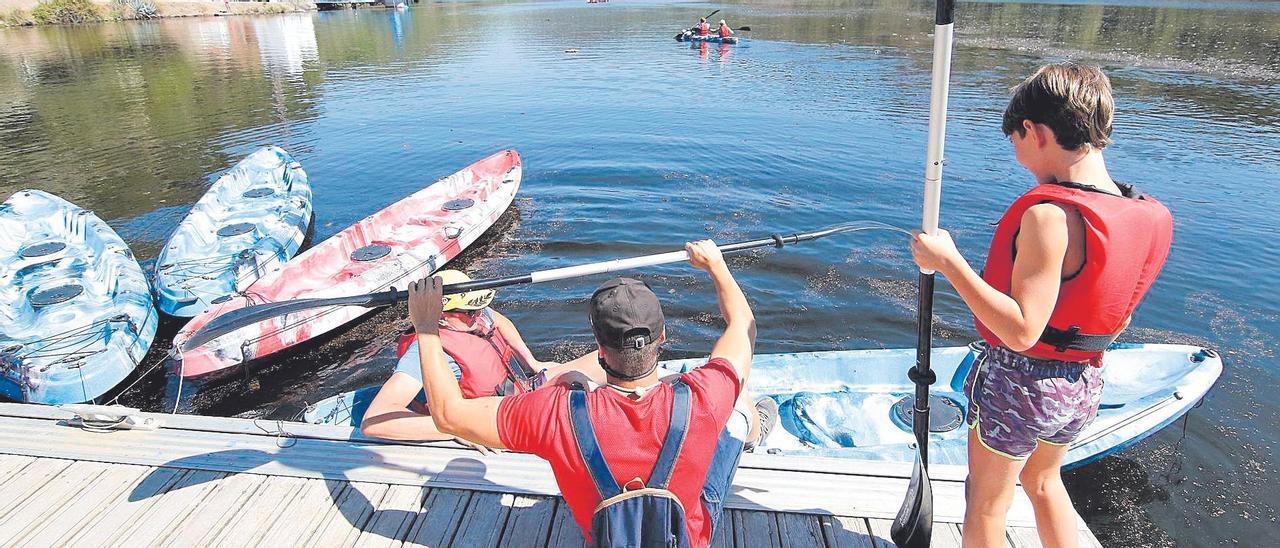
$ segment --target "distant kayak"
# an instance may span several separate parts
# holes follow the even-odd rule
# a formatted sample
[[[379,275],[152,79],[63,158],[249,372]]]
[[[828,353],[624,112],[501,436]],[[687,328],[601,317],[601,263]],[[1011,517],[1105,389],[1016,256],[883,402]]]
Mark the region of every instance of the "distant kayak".
[[[739,40],[736,36],[722,37],[715,35],[701,36],[689,31],[686,31],[678,36],[677,41],[702,42],[714,43],[737,44]]]
[[[125,380],[150,349],[158,321],[145,275],[128,247],[113,229],[95,215],[53,195],[37,190],[22,190],[0,205],[0,395],[21,402],[54,404],[91,402]]]
[[[177,348],[197,330],[221,314],[250,305],[294,299],[355,295],[385,290],[391,287],[403,289],[412,281],[434,272],[479,238],[511,204],[521,181],[521,161],[515,150],[506,150],[481,160],[381,210],[295,257],[278,271],[266,275],[234,297],[195,317],[174,337]],[[240,365],[314,339],[373,311],[358,305],[313,309],[267,320],[245,327],[180,355],[175,372],[183,377],[194,377],[232,370]]]
[[[915,362],[915,349],[892,349],[755,355],[749,385],[753,397],[770,396],[779,403],[780,422],[757,452],[892,461],[911,463],[915,456],[909,410],[913,389],[905,373]],[[1153,344],[1119,344],[1105,355],[1103,401],[1097,418],[1072,445],[1064,461],[1064,469],[1082,466],[1133,445],[1181,417],[1202,399],[1222,373],[1222,361],[1215,352],[1192,346]],[[962,385],[977,353],[970,347],[934,348],[932,364],[940,382],[933,387],[930,463],[967,464],[964,417],[967,404]],[[307,407],[303,419],[309,423],[357,426],[380,386],[373,385],[328,398]],[[660,365],[673,372],[704,365],[705,359],[662,361]]]
[[[303,242],[312,218],[312,191],[306,172],[288,153],[278,147],[264,147],[244,158],[214,183],[178,226],[157,259],[154,286],[160,311],[173,316],[192,317],[251,285],[263,276],[277,270],[295,255]]]

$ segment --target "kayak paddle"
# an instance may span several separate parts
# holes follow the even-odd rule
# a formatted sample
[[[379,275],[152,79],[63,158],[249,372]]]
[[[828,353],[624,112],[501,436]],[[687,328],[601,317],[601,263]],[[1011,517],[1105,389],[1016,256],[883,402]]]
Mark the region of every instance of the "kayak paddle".
[[[297,299],[249,306],[215,317],[179,345],[181,351],[189,351],[221,336],[268,319],[317,308],[341,306],[381,307],[407,300],[408,291],[393,288],[386,291],[345,297]],[[539,283],[684,261],[688,260],[688,252],[676,251],[532,272],[526,274],[444,285],[445,295],[529,283]],[[774,234],[766,238],[739,242],[718,246],[723,254],[768,246],[781,247],[840,233],[874,229],[886,229],[907,233],[904,229],[873,221],[860,221],[832,225],[816,231],[785,236]]]
[[[701,18],[704,19],[708,19],[720,11],[722,10],[718,9]],[[685,31],[682,31],[676,35],[675,38],[678,41],[680,41]]]
[[[915,387],[912,423],[918,451],[905,498],[891,526],[891,538],[900,548],[925,548],[930,546],[933,521],[933,499],[928,471],[928,438],[930,427],[929,387],[936,379],[930,367],[934,281],[935,272],[920,270],[919,289],[916,365],[907,372]],[[938,228],[947,104],[953,36],[954,0],[936,0],[934,47],[922,227],[924,234],[935,234]]]

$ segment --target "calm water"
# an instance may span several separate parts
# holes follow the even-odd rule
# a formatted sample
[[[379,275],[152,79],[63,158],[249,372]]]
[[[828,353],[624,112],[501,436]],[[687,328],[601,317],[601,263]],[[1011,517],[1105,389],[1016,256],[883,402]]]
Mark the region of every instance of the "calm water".
[[[932,4],[901,0],[663,4],[610,2],[423,4],[403,13],[377,10],[263,17],[214,18],[0,31],[0,196],[28,186],[55,192],[107,218],[143,258],[153,258],[170,231],[218,173],[261,144],[283,145],[303,163],[315,186],[315,242],[465,164],[504,147],[518,148],[526,162],[525,183],[512,211],[458,263],[478,276],[497,275],[671,249],[688,239],[711,237],[723,241],[867,218],[907,227],[918,225],[929,82]],[[997,213],[1030,184],[998,130],[1007,89],[1046,60],[1079,59],[1100,64],[1112,75],[1119,107],[1115,145],[1106,152],[1114,173],[1165,200],[1177,219],[1176,247],[1161,280],[1138,314],[1125,340],[1190,342],[1222,349],[1229,365],[1219,386],[1193,415],[1128,451],[1068,475],[1076,506],[1108,545],[1278,545],[1276,473],[1279,307],[1273,274],[1280,269],[1274,208],[1280,194],[1280,3],[1120,1],[963,3],[959,6],[942,219],[969,258],[980,263]],[[901,235],[863,233],[731,261],[758,314],[761,352],[912,346],[916,275]],[[192,403],[201,413],[288,418],[308,402],[383,378],[390,363],[382,348],[406,322],[403,309],[387,310],[324,344],[263,366],[247,379],[205,392]],[[503,290],[498,302],[542,359],[566,359],[592,345],[582,303],[597,279]],[[709,283],[686,267],[672,266],[645,273],[666,300],[673,358],[704,353],[717,329]],[[676,28],[717,7],[733,26],[751,25],[748,45],[694,48],[671,40]],[[939,343],[963,344],[975,337],[962,302],[943,284],[937,307]],[[158,371],[121,397],[124,403],[158,409],[166,386]],[[166,335],[148,365],[169,347]]]

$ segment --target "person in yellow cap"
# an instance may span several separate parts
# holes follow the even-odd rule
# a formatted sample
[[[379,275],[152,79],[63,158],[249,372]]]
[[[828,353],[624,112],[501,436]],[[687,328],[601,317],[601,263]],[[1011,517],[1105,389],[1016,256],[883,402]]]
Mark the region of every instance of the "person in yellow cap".
[[[564,372],[572,370],[603,382],[604,376],[594,352],[566,364],[541,361],[534,357],[512,322],[490,306],[495,296],[494,289],[444,295],[443,312],[439,321],[440,336],[446,359],[466,398],[513,395],[532,391]],[[392,439],[427,441],[453,438],[437,429],[426,408],[417,342],[410,336],[403,339],[399,349],[401,355],[396,370],[381,388],[363,416],[360,425],[362,433],[368,436]],[[445,270],[436,273],[446,285],[471,281],[465,273],[455,270]]]

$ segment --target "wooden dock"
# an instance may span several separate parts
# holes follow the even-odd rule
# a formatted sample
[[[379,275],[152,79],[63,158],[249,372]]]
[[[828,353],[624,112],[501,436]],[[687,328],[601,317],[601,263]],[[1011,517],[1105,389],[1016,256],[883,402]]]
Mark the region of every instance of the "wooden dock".
[[[425,445],[398,444],[364,438],[347,428],[276,421],[151,414],[165,423],[161,430],[94,432],[67,425],[70,414],[53,407],[0,403],[0,546],[508,546],[582,546],[584,542],[558,492],[549,467],[540,458],[513,454],[484,456],[449,442]],[[892,547],[887,530],[905,491],[911,467],[890,463],[745,454],[714,545],[726,547],[819,546]],[[959,546],[964,469],[956,467],[932,467],[936,519],[933,546]],[[1020,492],[1009,518],[1008,546],[1039,546],[1029,503]],[[1101,546],[1081,520],[1079,530],[1081,546]]]

